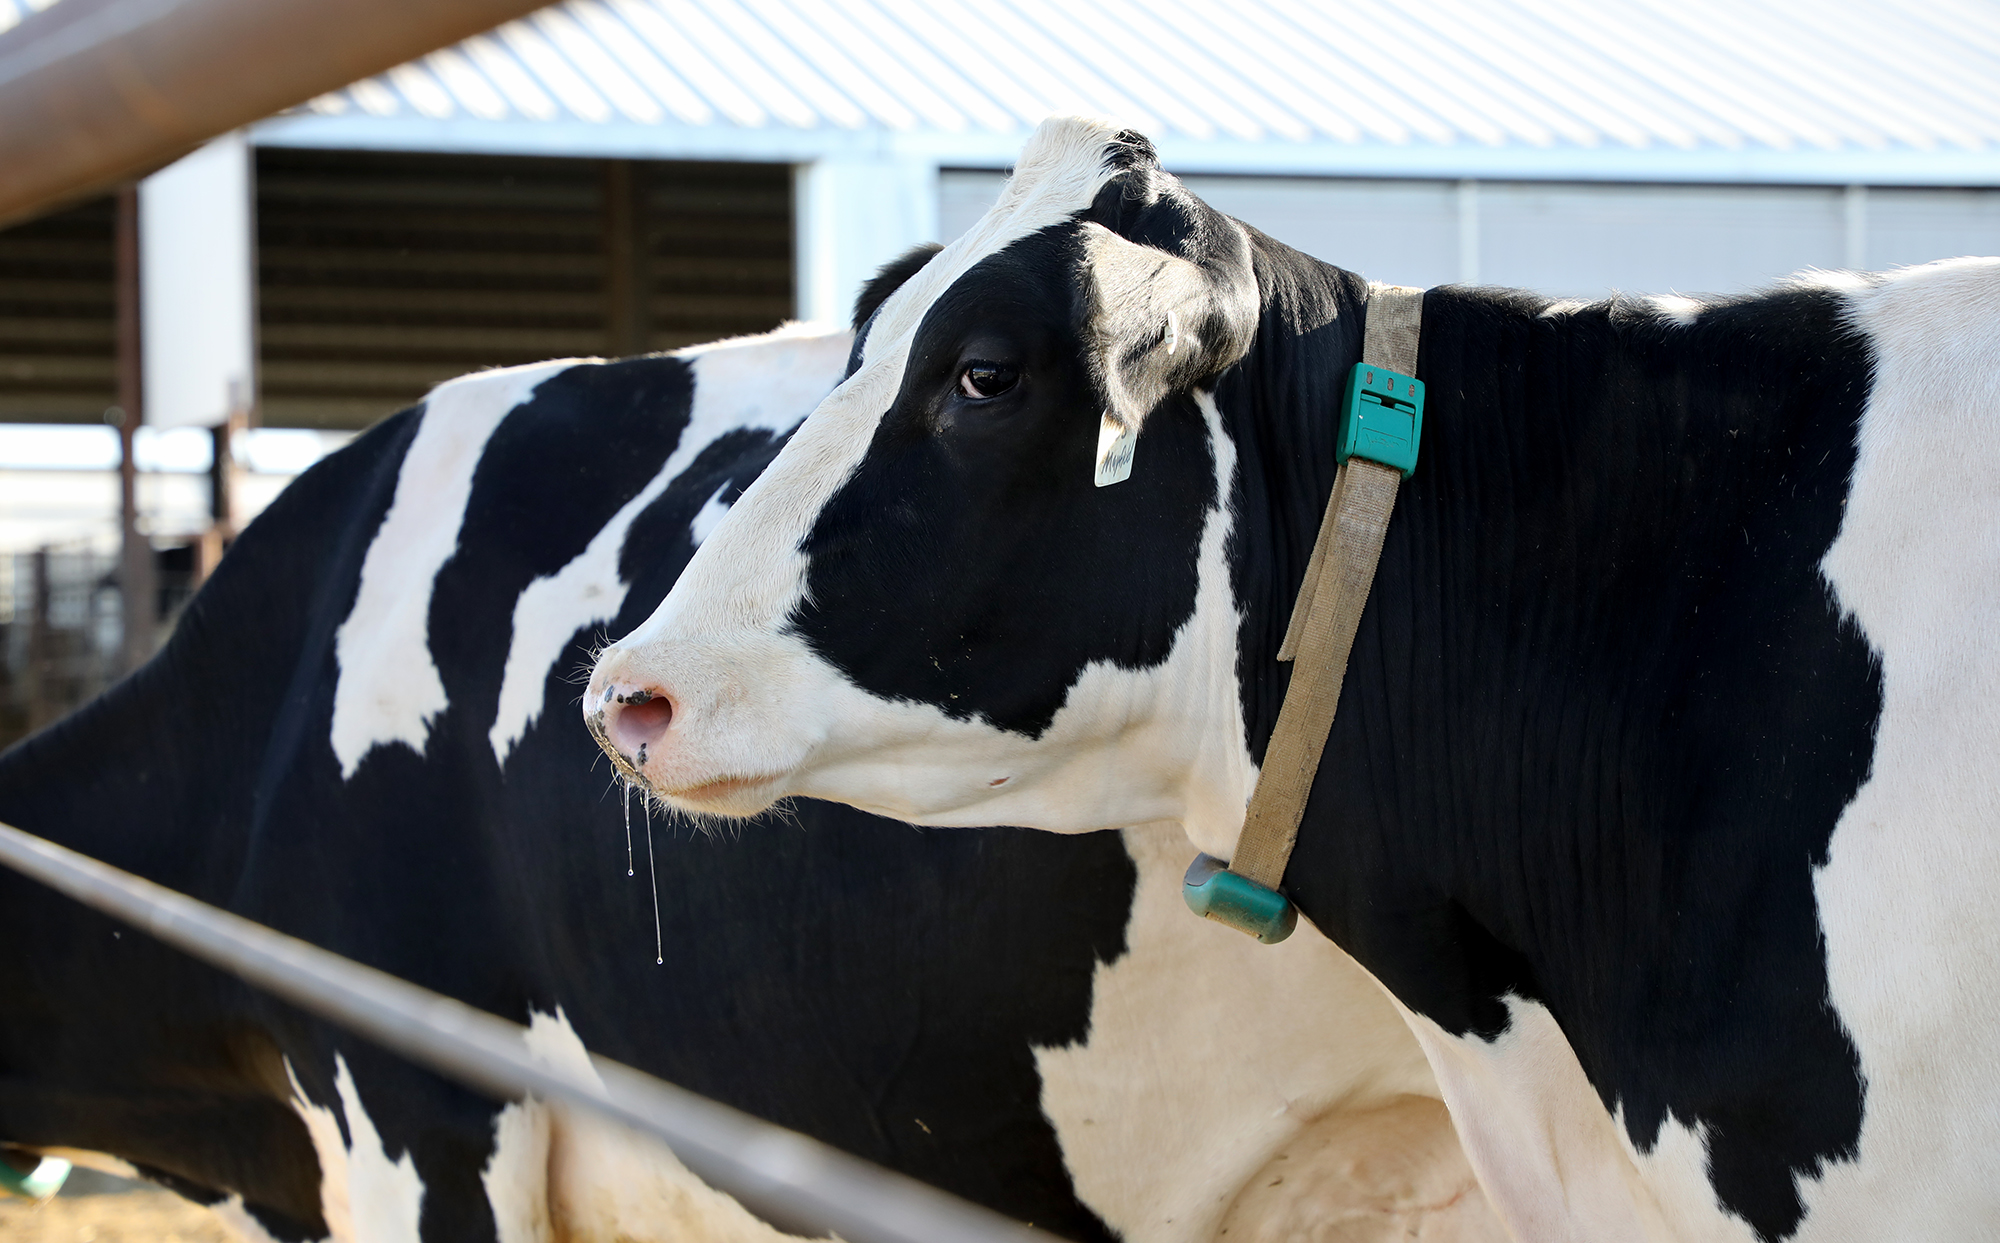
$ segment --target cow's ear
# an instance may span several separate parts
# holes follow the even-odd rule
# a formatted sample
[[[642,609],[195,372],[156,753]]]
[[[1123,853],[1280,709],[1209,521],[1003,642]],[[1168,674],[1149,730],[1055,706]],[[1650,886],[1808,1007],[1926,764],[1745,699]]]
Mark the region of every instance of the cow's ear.
[[[858,296],[853,310],[852,329],[858,334],[887,299],[927,265],[943,247],[936,243],[921,243],[884,265],[864,285]]]
[[[1171,178],[1143,166],[1113,179],[1084,220],[1080,312],[1086,346],[1106,401],[1106,418],[1133,434],[1159,402],[1209,381],[1247,354],[1256,330],[1259,302],[1246,230],[1193,198]]]

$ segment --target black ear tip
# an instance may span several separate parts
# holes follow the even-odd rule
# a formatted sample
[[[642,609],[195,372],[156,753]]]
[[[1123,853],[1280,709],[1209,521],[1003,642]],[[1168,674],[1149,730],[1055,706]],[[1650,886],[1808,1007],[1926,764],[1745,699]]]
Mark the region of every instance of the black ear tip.
[[[886,264],[864,285],[857,298],[853,314],[853,330],[859,333],[883,302],[920,270],[943,248],[941,244],[928,242],[918,245]]]
[[[1159,162],[1156,149],[1146,136],[1136,131],[1127,129],[1119,132],[1107,145],[1105,151],[1105,168],[1123,171],[1144,168],[1158,168]]]

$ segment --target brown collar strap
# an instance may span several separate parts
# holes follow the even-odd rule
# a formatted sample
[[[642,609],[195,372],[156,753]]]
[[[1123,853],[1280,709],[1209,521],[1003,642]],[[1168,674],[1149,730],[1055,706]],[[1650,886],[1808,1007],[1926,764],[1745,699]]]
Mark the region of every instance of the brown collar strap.
[[[1398,487],[1413,467],[1421,427],[1422,385],[1414,377],[1421,324],[1422,289],[1371,284],[1362,361],[1351,375],[1343,408],[1341,464],[1278,658],[1293,663],[1292,675],[1232,860],[1227,867],[1206,854],[1197,858],[1184,883],[1184,896],[1196,912],[1272,943],[1286,938],[1296,924],[1296,911],[1279,890],[1334,717],[1354,637],[1371,588]]]

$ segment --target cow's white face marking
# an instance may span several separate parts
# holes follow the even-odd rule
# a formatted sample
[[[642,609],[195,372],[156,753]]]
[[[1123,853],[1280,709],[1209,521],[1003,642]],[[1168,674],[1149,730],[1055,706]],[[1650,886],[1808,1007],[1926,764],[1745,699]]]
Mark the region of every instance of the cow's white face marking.
[[[775,332],[692,348],[676,355],[690,360],[694,373],[693,402],[686,430],[656,476],[627,502],[568,565],[529,584],[516,601],[508,659],[489,740],[500,765],[543,709],[547,676],[578,630],[610,622],[624,605],[628,587],[617,569],[627,535],[635,519],[719,437],[742,428],[780,433],[797,426],[842,378],[853,335],[813,325],[794,325]],[[729,509],[713,497],[691,524],[695,542],[700,545]]]
[[[355,1081],[343,1057],[337,1054],[335,1083],[341,1113],[310,1102],[287,1063],[293,1094],[293,1106],[304,1121],[318,1157],[322,1181],[322,1210],[334,1243],[420,1243],[419,1225],[424,1188],[408,1152],[391,1161],[361,1100]]]
[[[365,555],[354,605],[336,635],[337,678],[331,726],[331,745],[347,779],[374,747],[401,743],[423,754],[432,722],[449,704],[427,640],[430,606],[436,574],[455,551],[475,469],[487,443],[507,413],[529,398],[541,382],[575,364],[560,361],[473,374],[441,384],[426,400],[420,424],[400,467],[394,498]]]
[[[690,525],[691,542],[697,547],[704,542],[726,516],[730,507],[722,498],[731,485],[726,482],[718,487],[692,519]]]
[[[1208,513],[1199,548],[1196,605],[1161,666],[1136,671],[1101,662],[1086,666],[1045,733],[1033,739],[975,720],[954,720],[934,707],[870,696],[782,630],[710,629],[690,620],[677,605],[678,585],[658,612],[602,659],[584,707],[592,712],[614,684],[651,678],[673,685],[682,710],[700,723],[644,769],[656,790],[667,795],[722,777],[776,774],[778,779],[704,797],[692,810],[756,812],[782,794],[824,798],[910,822],[950,826],[1024,823],[1070,833],[1161,821],[1178,822],[1201,849],[1225,856],[1232,851],[1256,771],[1246,749],[1234,660],[1239,619],[1226,560],[1232,513],[1220,506]],[[1211,396],[1198,394],[1216,458],[1218,496],[1229,496],[1236,456]],[[685,585],[711,549],[721,552],[732,532],[762,533],[731,518],[720,527],[680,580]],[[710,561],[717,576],[744,573],[742,559]],[[739,502],[738,515],[772,473],[776,463]],[[745,668],[758,671],[750,694],[741,690]]]
[[[791,1243],[797,1238],[781,1233],[691,1174],[665,1145],[583,1111],[531,1100],[506,1106],[495,1119],[495,1150],[482,1177],[501,1243]],[[555,1015],[533,1014],[525,1040],[531,1053],[548,1066],[589,1083],[600,1083],[583,1044],[559,1009]]]
[[[1479,1191],[1438,1099],[1436,1083],[1397,1011],[1367,973],[1309,926],[1283,944],[1268,948],[1217,924],[1189,918],[1178,890],[1193,849],[1172,825],[1127,830],[1123,838],[1139,872],[1124,956],[1096,968],[1088,1039],[1080,1044],[1036,1050],[1045,1112],[1055,1127],[1080,1198],[1129,1243],[1204,1243],[1209,1239],[1406,1238],[1500,1243],[1506,1237]]]

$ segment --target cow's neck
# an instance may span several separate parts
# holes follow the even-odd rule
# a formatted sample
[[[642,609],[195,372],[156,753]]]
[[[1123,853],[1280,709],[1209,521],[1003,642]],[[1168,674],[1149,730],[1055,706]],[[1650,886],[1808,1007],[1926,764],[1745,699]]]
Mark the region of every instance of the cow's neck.
[[[1233,592],[1242,612],[1237,673],[1241,686],[1245,739],[1252,756],[1260,763],[1280,709],[1287,678],[1276,659],[1335,478],[1338,413],[1348,371],[1360,358],[1367,284],[1364,280],[1259,237],[1255,258],[1264,307],[1252,352],[1224,378],[1216,397],[1237,451],[1236,537],[1232,542]]]
[[[1733,1178],[1729,1208],[1781,1234],[1797,1216],[1791,1173],[1850,1151],[1861,1111],[1856,1052],[1830,1010],[1813,880],[1837,820],[1867,773],[1881,688],[1864,639],[1841,619],[1817,568],[1839,529],[1871,362],[1832,291],[1798,288],[1701,312],[1628,303],[1570,310],[1511,293],[1434,290],[1425,303],[1421,371],[1428,393],[1421,462],[1400,496],[1286,885],[1298,906],[1409,1005],[1451,1033],[1493,1039],[1512,1024],[1509,996],[1547,1005],[1598,1091],[1643,1152],[1667,1121],[1714,1129],[1713,1162]],[[1330,400],[1359,350],[1349,328],[1266,338],[1237,383],[1243,670],[1254,752],[1263,745],[1283,682],[1273,657],[1330,481]],[[1348,277],[1324,271],[1321,287],[1348,299]]]
[[[1841,621],[1816,567],[1838,531],[1869,362],[1831,293],[1797,289],[1707,312],[1691,327],[1644,303],[1566,311],[1525,295],[1443,290],[1427,298],[1421,368],[1429,398],[1419,470],[1401,492],[1324,761],[1285,883],[1303,910],[1411,1006],[1452,1031],[1491,1037],[1509,1025],[1508,994],[1547,1004],[1588,1073],[1644,1148],[1666,1114],[1700,1116],[1679,1093],[1696,1080],[1781,1115],[1853,1098],[1851,1045],[1827,1013],[1811,876],[1836,821],[1866,774],[1880,689],[1864,641]],[[1261,754],[1285,680],[1273,658],[1331,481],[1331,404],[1359,349],[1350,278],[1306,269],[1343,313],[1327,326],[1266,334],[1225,390],[1241,452],[1237,575],[1245,614],[1240,662],[1252,754]],[[1731,1014],[1666,1059],[1633,1043],[1662,1024],[1665,1000]],[[1765,1063],[1771,1041],[1815,1050],[1810,1086]],[[1796,987],[1760,991],[1756,981],[1776,973]],[[1635,953],[1656,963],[1657,977],[1633,970]]]

